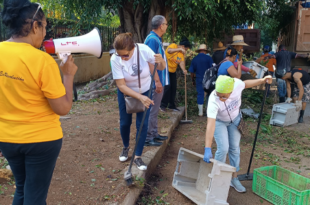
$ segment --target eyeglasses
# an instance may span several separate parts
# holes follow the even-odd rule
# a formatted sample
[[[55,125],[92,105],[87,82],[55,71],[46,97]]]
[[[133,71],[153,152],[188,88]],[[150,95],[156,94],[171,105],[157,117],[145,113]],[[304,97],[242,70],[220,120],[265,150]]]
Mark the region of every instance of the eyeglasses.
[[[227,100],[229,97],[230,96],[226,97],[218,96],[215,92],[214,94],[215,96],[220,99]],[[229,93],[229,95],[230,95],[230,94]]]
[[[41,4],[39,3],[35,3],[38,4],[38,7],[32,19],[32,22],[34,22],[34,20],[38,12],[41,8],[43,8]]]
[[[129,56],[129,54],[125,55],[120,55],[116,52],[115,51],[115,55],[119,57],[128,58]]]
[[[168,23],[161,23],[163,24],[168,26]]]

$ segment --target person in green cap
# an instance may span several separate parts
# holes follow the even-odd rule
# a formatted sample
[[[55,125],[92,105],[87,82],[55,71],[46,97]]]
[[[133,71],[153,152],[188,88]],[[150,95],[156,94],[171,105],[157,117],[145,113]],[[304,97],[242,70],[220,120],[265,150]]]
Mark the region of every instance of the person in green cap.
[[[206,133],[205,146],[204,161],[210,164],[210,159],[212,157],[211,147],[214,135],[217,146],[217,150],[215,154],[215,160],[217,160],[225,163],[227,154],[229,155],[229,161],[231,166],[236,167],[236,173],[234,173],[231,182],[231,186],[235,188],[239,192],[246,192],[245,188],[238,179],[237,174],[239,170],[240,158],[240,141],[241,135],[237,127],[241,121],[242,115],[240,111],[242,91],[246,88],[250,88],[256,86],[266,83],[271,84],[273,78],[269,75],[262,79],[248,80],[244,81],[224,75],[220,75],[216,82],[215,90],[210,94],[207,112],[208,117]]]

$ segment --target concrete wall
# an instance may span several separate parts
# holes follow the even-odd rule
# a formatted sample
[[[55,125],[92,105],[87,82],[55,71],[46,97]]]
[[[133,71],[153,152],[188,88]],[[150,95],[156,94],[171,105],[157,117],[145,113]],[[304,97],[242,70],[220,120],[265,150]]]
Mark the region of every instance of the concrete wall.
[[[96,57],[91,55],[85,54],[79,54],[73,55],[75,64],[78,66],[78,70],[75,76],[74,83],[82,83],[97,79],[105,75],[111,71],[110,64],[110,56],[108,52],[104,52],[100,60]],[[61,61],[56,57],[54,57],[57,63],[60,64]]]

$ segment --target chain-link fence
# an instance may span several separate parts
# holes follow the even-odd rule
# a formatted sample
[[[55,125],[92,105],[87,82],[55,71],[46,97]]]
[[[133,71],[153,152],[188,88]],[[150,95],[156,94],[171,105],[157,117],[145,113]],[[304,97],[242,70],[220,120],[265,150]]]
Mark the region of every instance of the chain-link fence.
[[[68,20],[63,20],[47,19],[48,25],[46,29],[47,33],[45,37],[45,41],[51,38],[55,39],[58,38],[62,38],[71,36],[74,33],[77,33],[81,35],[85,34],[89,32],[96,26],[99,30],[101,35],[103,52],[104,51],[109,51],[111,45],[112,45],[115,38],[119,33],[119,28],[109,27],[97,25],[93,25],[95,26],[89,28],[89,29],[85,28],[81,28],[76,32],[76,26],[77,22],[72,21]],[[5,26],[2,22],[2,18],[0,14],[0,42],[6,40],[10,37],[7,34]]]

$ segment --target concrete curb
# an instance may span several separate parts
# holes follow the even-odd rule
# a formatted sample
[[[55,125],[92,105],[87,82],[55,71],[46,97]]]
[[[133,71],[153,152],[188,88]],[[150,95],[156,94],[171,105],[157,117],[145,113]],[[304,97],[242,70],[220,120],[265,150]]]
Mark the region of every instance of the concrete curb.
[[[147,164],[148,168],[146,172],[141,171],[136,168],[136,166],[132,166],[132,172],[133,176],[136,176],[147,180],[151,175],[160,161],[164,152],[165,152],[171,138],[172,133],[174,130],[178,125],[183,116],[185,111],[184,107],[180,108],[179,108],[181,112],[177,112],[173,113],[170,114],[171,125],[168,129],[167,136],[168,136],[168,140],[164,141],[162,145],[162,146],[153,149],[148,151],[142,155],[143,161]],[[124,200],[119,204],[122,205],[135,205],[138,198],[143,189],[143,186],[139,187],[138,185],[131,187],[129,193],[126,195]],[[129,169],[127,168],[123,172],[123,173]]]

